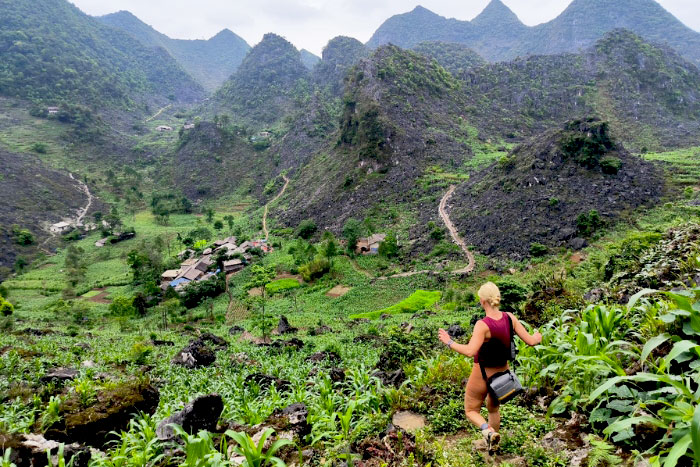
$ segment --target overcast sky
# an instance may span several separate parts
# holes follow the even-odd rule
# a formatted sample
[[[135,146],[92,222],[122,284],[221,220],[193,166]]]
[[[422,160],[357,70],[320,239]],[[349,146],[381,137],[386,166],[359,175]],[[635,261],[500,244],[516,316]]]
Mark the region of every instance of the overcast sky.
[[[443,16],[466,20],[471,20],[488,4],[489,0],[426,0],[406,2],[402,0],[70,0],[89,15],[102,15],[121,10],[128,10],[157,30],[173,38],[186,39],[207,39],[223,29],[228,28],[245,39],[251,45],[258,43],[266,32],[273,32],[285,37],[300,49],[305,48],[318,55],[329,40],[338,35],[352,36],[365,43],[380,25],[392,15],[409,11],[419,4]],[[534,25],[551,20],[562,12],[572,0],[503,0],[520,18],[526,25]],[[688,26],[700,32],[700,0],[656,0]]]

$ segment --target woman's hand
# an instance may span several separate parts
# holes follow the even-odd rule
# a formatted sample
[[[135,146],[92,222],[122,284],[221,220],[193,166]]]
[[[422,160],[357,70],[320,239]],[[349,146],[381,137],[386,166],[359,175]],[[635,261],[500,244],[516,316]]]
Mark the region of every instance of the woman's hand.
[[[535,342],[534,346],[535,345],[539,345],[542,341],[543,336],[542,335],[540,332],[537,332],[533,335]]]
[[[441,328],[438,333],[439,335],[439,339],[442,343],[446,345],[452,340],[447,331]]]

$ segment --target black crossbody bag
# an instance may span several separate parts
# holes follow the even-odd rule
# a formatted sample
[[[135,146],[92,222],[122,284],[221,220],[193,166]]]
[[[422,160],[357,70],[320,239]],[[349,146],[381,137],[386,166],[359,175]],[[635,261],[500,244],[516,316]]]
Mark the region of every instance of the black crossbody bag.
[[[513,370],[508,370],[496,373],[487,379],[484,366],[480,365],[482,375],[486,383],[489,394],[501,404],[508,402],[524,391],[522,385]],[[510,325],[510,350],[508,359],[512,361],[514,368],[517,355],[517,348],[514,341],[514,330],[511,317],[505,313]]]

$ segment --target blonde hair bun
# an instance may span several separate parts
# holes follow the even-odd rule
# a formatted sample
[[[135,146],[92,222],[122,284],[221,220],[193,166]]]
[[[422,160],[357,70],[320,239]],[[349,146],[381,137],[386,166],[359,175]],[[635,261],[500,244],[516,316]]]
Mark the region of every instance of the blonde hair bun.
[[[478,291],[478,295],[480,299],[487,302],[492,306],[496,307],[500,306],[501,296],[499,288],[492,282],[488,282],[483,284]]]

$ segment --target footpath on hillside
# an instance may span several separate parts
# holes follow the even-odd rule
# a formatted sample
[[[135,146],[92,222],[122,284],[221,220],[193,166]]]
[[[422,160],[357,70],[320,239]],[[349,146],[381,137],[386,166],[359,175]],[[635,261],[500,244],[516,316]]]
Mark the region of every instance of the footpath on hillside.
[[[456,185],[452,185],[442,198],[438,209],[440,218],[447,228],[453,241],[458,245],[464,254],[468,261],[467,266],[458,270],[452,271],[451,274],[456,275],[464,275],[472,273],[475,268],[475,258],[473,254],[468,248],[466,244],[457,231],[447,212],[447,204],[456,189]],[[386,280],[392,278],[410,277],[421,274],[425,274],[431,271],[424,270],[422,271],[411,271],[378,278],[378,280]]]
[[[73,219],[69,219],[67,222],[71,224],[78,225],[82,223],[92,205],[94,198],[87,185],[82,181],[74,177],[73,173],[69,173],[69,177],[77,183],[77,188],[85,194],[87,198],[87,202],[85,206],[77,211],[77,216]],[[39,247],[48,254],[53,254],[44,248],[49,241],[57,236],[57,234],[49,229],[49,235]]]
[[[265,237],[266,242],[269,238],[269,232],[267,226],[267,220],[269,209],[269,205],[273,203],[279,199],[283,195],[287,188],[290,181],[289,178],[284,175],[282,177],[285,182],[280,192],[272,199],[266,204],[264,208],[263,221],[263,230]]]

